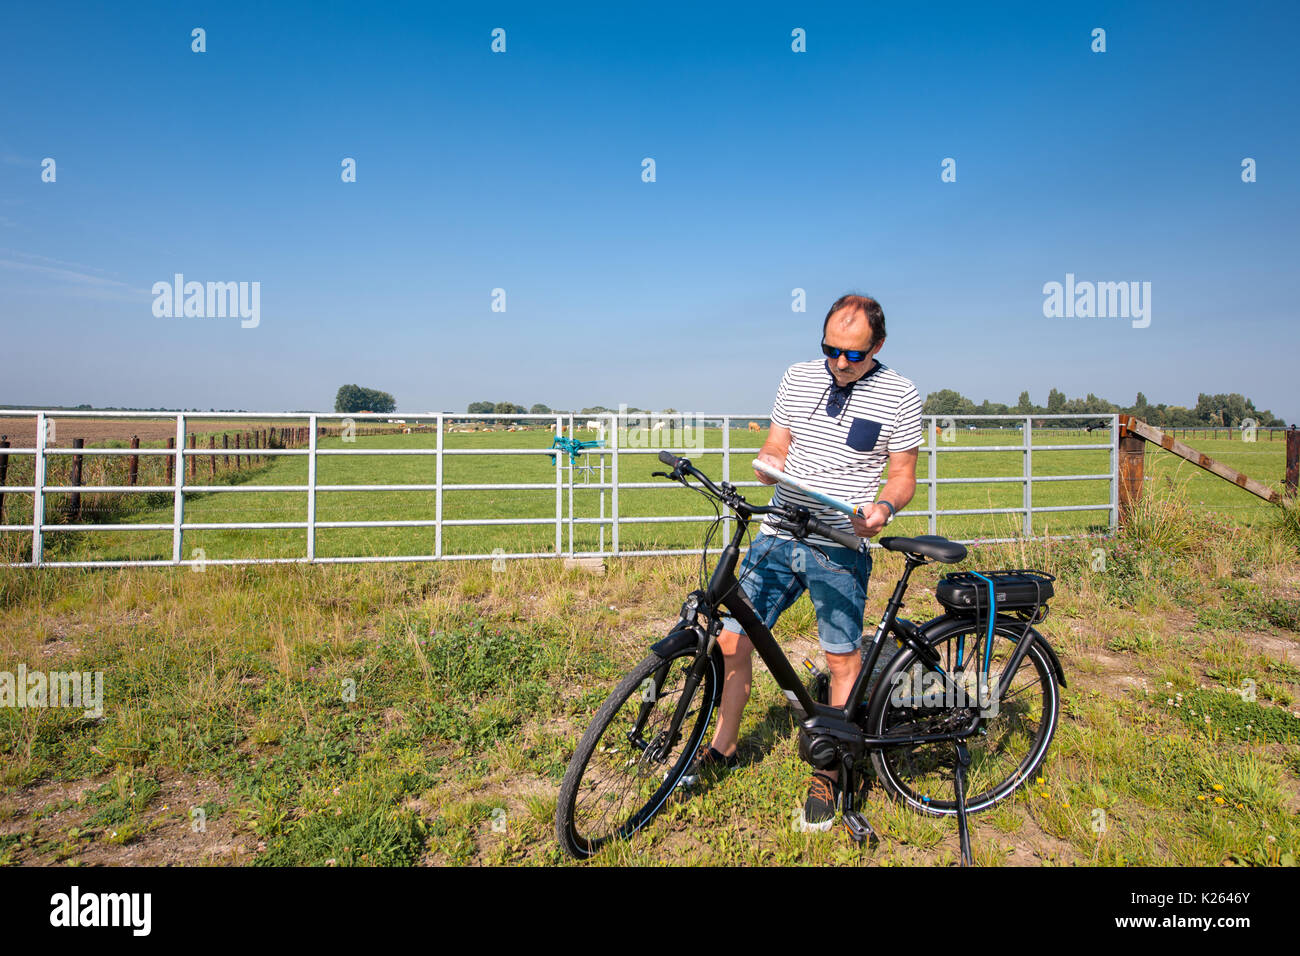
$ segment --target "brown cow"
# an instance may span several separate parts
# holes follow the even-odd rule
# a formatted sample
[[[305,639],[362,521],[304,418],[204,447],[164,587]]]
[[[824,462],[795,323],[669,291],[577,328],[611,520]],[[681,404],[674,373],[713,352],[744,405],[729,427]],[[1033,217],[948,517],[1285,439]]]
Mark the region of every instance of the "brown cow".
[[[757,422],[751,421],[748,424],[748,431],[760,431],[760,428]]]

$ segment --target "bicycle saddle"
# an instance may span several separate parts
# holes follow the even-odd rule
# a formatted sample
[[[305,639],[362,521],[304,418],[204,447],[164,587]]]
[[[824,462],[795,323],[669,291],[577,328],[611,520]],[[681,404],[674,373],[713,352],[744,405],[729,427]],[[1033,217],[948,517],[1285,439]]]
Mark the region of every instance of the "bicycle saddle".
[[[880,546],[889,550],[924,556],[943,563],[957,563],[967,558],[967,548],[963,545],[938,535],[923,535],[915,537],[883,537],[878,540]]]

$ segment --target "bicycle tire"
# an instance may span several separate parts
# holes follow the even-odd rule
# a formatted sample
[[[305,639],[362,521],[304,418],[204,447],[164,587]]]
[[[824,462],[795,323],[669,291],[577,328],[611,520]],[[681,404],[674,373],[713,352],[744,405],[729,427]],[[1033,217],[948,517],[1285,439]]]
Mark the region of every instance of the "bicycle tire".
[[[1044,760],[1059,721],[1060,697],[1054,668],[1039,635],[1022,660],[1006,694],[997,702],[996,713],[965,741],[972,760],[966,772],[966,812],[985,810],[1010,795],[1031,777]],[[941,816],[957,813],[953,771],[957,758],[955,742],[942,742],[872,749],[872,763],[886,792],[924,814]],[[939,703],[928,704],[916,697],[917,677],[928,670],[913,649],[905,648],[882,676],[867,719],[867,734],[881,737],[938,732],[967,723],[975,708]],[[955,667],[957,646],[964,648],[966,665],[986,653],[987,626],[970,619],[954,619],[926,639],[946,671],[974,676],[973,672]],[[994,629],[991,680],[997,679],[1024,627],[998,623]]]
[[[612,839],[629,839],[662,809],[699,747],[719,699],[723,675],[721,657],[715,648],[692,695],[693,710],[689,710],[666,757],[646,763],[643,756],[651,747],[660,743],[680,696],[686,673],[697,659],[698,647],[689,647],[666,659],[652,654],[643,660],[618,684],[598,710],[576,748],[560,787],[556,813],[556,836],[562,847],[573,857],[584,860]],[[633,728],[642,705],[646,680],[667,663],[667,675],[658,695],[653,694],[640,738],[647,745],[643,747],[620,730]],[[622,809],[627,797],[619,798],[616,819],[609,822],[610,785],[602,785],[606,772],[617,781],[620,776],[630,779],[637,794],[631,798],[636,810],[623,817]],[[621,756],[627,747],[639,749],[642,756],[632,767]],[[602,805],[605,809],[598,822],[594,819]],[[591,759],[599,754],[599,766],[593,767]],[[615,736],[605,737],[612,727]],[[603,739],[611,742],[602,748]]]

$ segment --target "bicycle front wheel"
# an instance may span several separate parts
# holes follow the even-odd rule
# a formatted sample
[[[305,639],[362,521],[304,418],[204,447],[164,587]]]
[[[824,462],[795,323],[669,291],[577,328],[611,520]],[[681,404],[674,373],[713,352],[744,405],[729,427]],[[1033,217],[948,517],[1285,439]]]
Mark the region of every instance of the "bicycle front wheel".
[[[723,678],[719,657],[715,651],[705,662],[702,677],[690,694],[677,733],[669,740],[671,721],[685,695],[688,674],[697,660],[698,650],[692,646],[667,659],[651,654],[627,675],[597,711],[590,726],[579,743],[562,783],[557,804],[556,831],[558,840],[570,855],[586,859],[611,839],[626,839],[643,827],[660,810],[686,770],[706,732]]]
[[[978,732],[964,739],[971,759],[966,771],[966,805],[969,813],[984,809],[1014,793],[1042,764],[1059,720],[1059,691],[1054,668],[1040,639],[1025,653],[1000,700],[978,695],[981,673],[987,666],[988,682],[996,685],[1024,628],[1013,624],[996,624],[990,643],[987,625],[959,619],[929,641],[947,675],[963,690],[956,693],[910,649],[906,649],[883,675],[868,718],[868,734],[886,737],[946,733],[967,727],[975,714],[983,714]],[[874,750],[871,757],[878,777],[887,791],[921,812],[934,815],[956,814],[955,771],[958,753],[954,741],[900,745]]]

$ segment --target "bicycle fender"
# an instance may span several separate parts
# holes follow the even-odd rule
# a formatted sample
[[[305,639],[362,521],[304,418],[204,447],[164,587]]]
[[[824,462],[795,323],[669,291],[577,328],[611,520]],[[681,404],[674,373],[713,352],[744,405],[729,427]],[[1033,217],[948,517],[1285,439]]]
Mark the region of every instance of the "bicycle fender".
[[[1049,642],[1039,633],[1036,640],[1044,649],[1055,671],[1059,685],[1065,688],[1066,684],[1062,666],[1055,650]]]
[[[907,619],[896,617],[891,628],[891,633],[895,640],[903,647],[910,647],[922,659],[934,666],[938,661],[930,647],[925,635],[924,626],[919,626]]]
[[[651,650],[658,656],[665,659],[690,648],[707,646],[707,636],[697,627],[678,627],[664,638],[652,645]],[[716,708],[720,701],[724,682],[721,676],[725,674],[724,659],[720,649],[715,645],[710,655],[719,678],[715,683],[713,704]]]
[[[1055,650],[1052,646],[1040,632],[1034,630],[1035,639],[1044,649],[1055,671],[1059,685],[1065,688],[1066,684],[1062,666]],[[1023,628],[1024,622],[1014,618],[1004,618],[1000,615],[997,620],[999,624],[1005,621],[1009,626]]]
[[[668,658],[688,648],[701,645],[701,635],[696,628],[687,626],[675,629],[667,636],[651,646],[651,651],[662,658]]]

